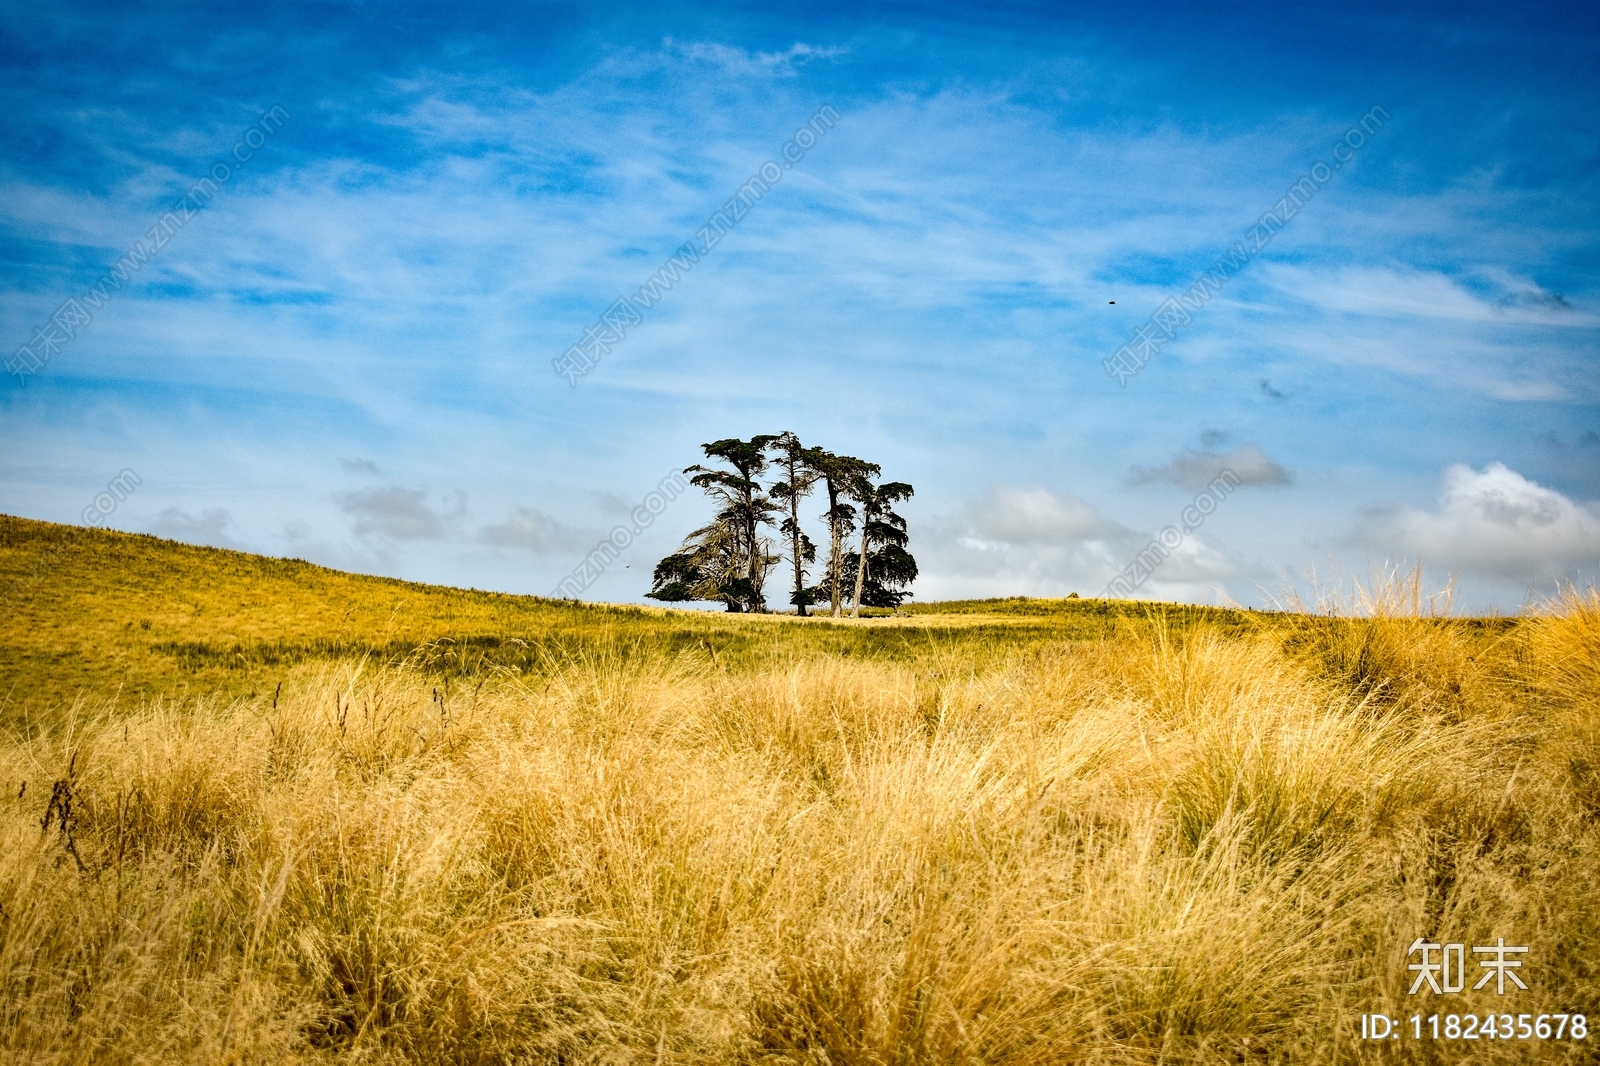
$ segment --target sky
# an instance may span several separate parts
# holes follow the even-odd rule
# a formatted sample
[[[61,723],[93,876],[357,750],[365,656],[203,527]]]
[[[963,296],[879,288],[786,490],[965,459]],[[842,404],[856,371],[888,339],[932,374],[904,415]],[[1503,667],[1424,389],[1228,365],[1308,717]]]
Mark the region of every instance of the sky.
[[[1415,562],[1465,610],[1510,613],[1600,569],[1600,9],[1592,5],[783,5],[452,4],[36,5],[0,4],[0,305],[0,512],[157,535],[414,580],[543,595],[577,573],[583,599],[643,603],[653,565],[712,511],[697,491],[636,511],[709,440],[787,431],[916,486],[906,506],[921,599],[1097,594],[1123,574],[1138,598],[1267,606],[1299,589]],[[588,332],[609,341],[582,375],[556,369]],[[619,557],[596,574],[581,562],[618,527]],[[626,296],[634,317],[619,334],[595,326]],[[1107,363],[1143,330],[1137,374]]]

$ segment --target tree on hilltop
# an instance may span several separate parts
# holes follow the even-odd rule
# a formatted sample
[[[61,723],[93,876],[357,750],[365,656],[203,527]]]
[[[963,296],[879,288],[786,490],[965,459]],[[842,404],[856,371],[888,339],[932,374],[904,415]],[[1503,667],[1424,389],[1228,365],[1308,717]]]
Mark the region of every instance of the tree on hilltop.
[[[665,601],[708,600],[723,601],[730,612],[766,610],[763,588],[768,570],[779,558],[769,553],[770,543],[759,536],[760,526],[771,523],[778,506],[763,492],[758,479],[767,467],[765,452],[777,435],[758,435],[746,441],[733,437],[701,445],[707,457],[724,461],[732,470],[719,469],[697,464],[683,471],[695,475],[689,480],[719,504],[713,521],[688,535],[679,551],[663,559],[655,569],[652,588],[647,597]]]
[[[840,617],[848,571],[845,564],[844,537],[854,530],[855,508],[846,500],[853,480],[860,477],[877,477],[882,470],[879,466],[854,457],[837,455],[820,448],[807,449],[807,463],[823,482],[829,505],[822,517],[829,527],[830,549],[825,576],[816,589],[818,595],[826,595],[830,603],[831,617]]]
[[[785,431],[770,444],[781,479],[770,486],[768,493],[771,498],[788,507],[779,531],[788,538],[790,559],[793,570],[793,587],[790,599],[800,617],[807,616],[807,607],[813,600],[813,592],[805,587],[806,565],[815,561],[816,547],[800,525],[800,501],[811,492],[820,475],[808,462],[808,451],[794,433]]]
[[[855,573],[855,584],[852,599],[852,617],[859,617],[862,606],[898,607],[910,593],[901,591],[918,576],[915,560],[906,549],[908,536],[906,521],[892,509],[893,504],[912,497],[915,491],[909,483],[891,482],[875,486],[863,473],[850,481],[850,495],[861,505],[862,525],[858,550],[852,557]]]
[[[840,617],[847,601],[858,618],[862,607],[899,607],[919,571],[908,549],[907,524],[892,506],[912,496],[912,486],[903,482],[873,483],[882,471],[878,464],[804,445],[793,432],[742,439],[729,438],[701,445],[708,459],[720,460],[723,466],[692,465],[683,471],[718,505],[710,522],[688,534],[679,549],[656,564],[648,598],[671,602],[703,600],[722,601],[730,612],[767,610],[763,587],[772,567],[784,559],[760,533],[762,526],[777,525],[785,542],[794,580],[790,600],[802,617],[811,605],[827,601],[833,617]],[[817,547],[801,525],[801,503],[820,482],[827,494],[828,508],[821,516],[828,529],[829,553],[821,581],[807,588],[807,566],[817,559]],[[775,466],[773,483],[764,487],[760,478]],[[859,531],[856,550],[847,551],[847,538]]]

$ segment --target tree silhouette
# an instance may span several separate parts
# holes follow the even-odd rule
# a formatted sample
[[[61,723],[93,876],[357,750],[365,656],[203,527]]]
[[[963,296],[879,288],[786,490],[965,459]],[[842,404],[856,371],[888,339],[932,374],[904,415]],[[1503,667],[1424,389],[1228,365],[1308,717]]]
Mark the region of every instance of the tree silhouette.
[[[763,587],[772,567],[782,561],[771,540],[760,536],[761,526],[776,524],[786,541],[793,581],[790,601],[802,617],[813,604],[828,601],[833,618],[841,617],[846,601],[857,619],[863,607],[899,607],[919,571],[908,549],[907,524],[892,506],[914,494],[911,485],[901,482],[873,483],[882,471],[878,464],[804,445],[792,431],[742,439],[729,438],[701,445],[708,459],[720,460],[723,466],[692,465],[683,471],[718,505],[710,522],[691,532],[677,551],[658,562],[647,597],[664,601],[710,600],[723,602],[729,612],[767,610]],[[824,574],[815,586],[807,587],[807,565],[815,562],[818,548],[801,526],[801,502],[820,483],[825,488],[829,506],[821,516],[828,527],[829,552]],[[764,489],[760,478],[775,467],[773,483]],[[859,530],[855,551],[847,551],[846,539]]]
[[[852,599],[852,618],[859,618],[870,564],[879,563],[878,586],[873,597],[880,600],[896,596],[885,585],[885,579],[892,583],[909,571],[907,583],[916,576],[916,563],[904,547],[908,539],[905,520],[892,510],[892,504],[913,497],[913,487],[908,483],[892,482],[874,486],[866,474],[858,474],[849,483],[850,495],[861,505],[862,527],[856,562],[855,590]],[[898,607],[903,594],[891,604],[882,604]]]
[[[826,575],[815,591],[828,595],[832,616],[836,618],[841,616],[845,574],[843,537],[854,530],[855,508],[846,501],[851,485],[856,478],[878,476],[881,471],[879,466],[854,457],[842,456],[814,447],[806,450],[807,464],[822,480],[830,503],[822,518],[829,524],[830,548]]]
[[[711,600],[724,602],[728,611],[737,612],[745,610],[751,599],[743,548],[743,528],[725,513],[720,513],[711,523],[690,533],[679,551],[662,559],[654,569],[652,589],[646,593],[647,597],[669,602]]]
[[[783,479],[772,484],[768,490],[771,498],[787,506],[787,514],[780,527],[780,532],[789,538],[789,554],[793,569],[793,589],[790,600],[801,617],[807,616],[807,606],[813,601],[813,592],[805,587],[805,564],[815,561],[816,547],[801,527],[799,509],[801,500],[811,492],[820,475],[807,462],[807,451],[794,433],[785,431],[769,445],[775,456],[775,465]]]
[[[723,601],[729,611],[765,611],[763,587],[769,567],[777,560],[768,550],[769,543],[758,536],[761,524],[770,524],[778,509],[757,480],[767,467],[765,452],[777,435],[758,435],[746,441],[733,437],[701,445],[707,457],[721,460],[733,468],[730,472],[697,464],[684,470],[695,475],[690,480],[720,505],[712,522],[690,534],[679,551],[661,561],[655,569],[653,586],[647,597],[666,601],[699,599]]]

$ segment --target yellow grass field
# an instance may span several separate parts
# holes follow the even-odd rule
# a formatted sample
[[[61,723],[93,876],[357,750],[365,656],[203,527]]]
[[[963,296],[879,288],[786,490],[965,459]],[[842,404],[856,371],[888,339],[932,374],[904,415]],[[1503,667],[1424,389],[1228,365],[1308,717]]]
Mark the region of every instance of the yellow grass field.
[[[841,1066],[986,1063],[1597,1062],[1600,1036],[1460,1039],[1412,1039],[1410,1016],[1600,1016],[1600,596],[1578,590],[1515,619],[1428,618],[1405,581],[1370,590],[1364,618],[1040,599],[920,605],[908,617],[839,622],[586,605],[429,587],[138,537],[0,517],[0,1061],[11,1063],[829,1063]],[[1408,948],[1416,938],[1466,945],[1467,990],[1409,996]],[[1520,988],[1473,990],[1481,944],[1525,945]],[[1362,1017],[1376,1012],[1398,1020],[1405,1039],[1362,1041]]]

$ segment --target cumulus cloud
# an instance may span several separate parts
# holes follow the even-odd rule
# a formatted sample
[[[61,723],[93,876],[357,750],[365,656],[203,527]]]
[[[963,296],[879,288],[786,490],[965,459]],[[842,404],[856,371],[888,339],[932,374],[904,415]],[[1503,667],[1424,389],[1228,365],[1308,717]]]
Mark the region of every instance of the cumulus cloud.
[[[932,596],[1005,595],[1061,596],[1071,591],[1096,594],[1150,543],[1151,535],[1134,530],[1100,514],[1090,503],[1069,494],[1057,494],[1043,488],[1023,489],[1000,484],[946,519],[931,523],[926,556]],[[1194,537],[1188,537],[1170,555],[1138,594],[1163,598],[1205,598],[1218,580],[1238,572],[1225,555]]]
[[[226,531],[233,522],[229,510],[218,508],[205,509],[196,516],[175,507],[163,509],[147,531],[156,536],[193,544],[242,550],[244,546],[230,536]]]
[[[429,508],[423,491],[390,486],[344,493],[336,499],[340,510],[352,518],[352,531],[362,537],[376,535],[394,540],[439,540],[445,536],[448,514]],[[464,508],[464,501],[456,494],[457,513]]]
[[[568,526],[551,516],[535,508],[518,508],[502,523],[484,527],[479,533],[479,540],[494,546],[528,551],[536,553],[580,547],[584,540],[582,532]]]
[[[1153,468],[1132,467],[1129,481],[1136,485],[1167,483],[1194,491],[1204,489],[1226,470],[1231,470],[1240,480],[1242,486],[1279,486],[1292,484],[1293,478],[1290,472],[1267,456],[1253,443],[1245,443],[1227,453],[1187,450],[1165,465]]]
[[[1368,511],[1357,532],[1361,541],[1388,554],[1407,554],[1454,569],[1492,578],[1534,583],[1570,576],[1580,567],[1593,568],[1600,564],[1600,502],[1580,503],[1529,480],[1500,463],[1491,463],[1480,472],[1464,464],[1453,464],[1444,472],[1437,509],[1392,508]]]
[[[975,545],[994,544],[1028,545],[1100,539],[1116,532],[1118,527],[1101,517],[1091,505],[1073,495],[1058,496],[1043,488],[1026,490],[997,485],[985,498],[967,506],[967,540]]]

